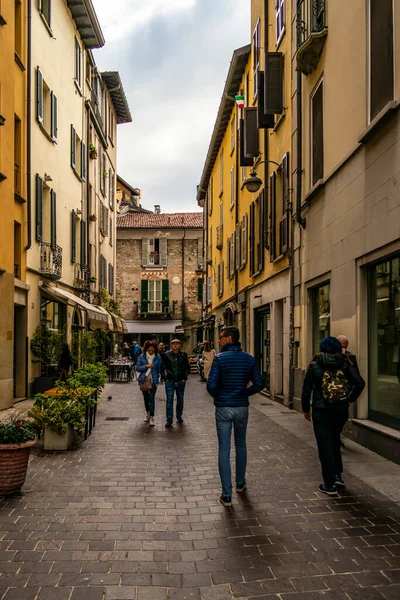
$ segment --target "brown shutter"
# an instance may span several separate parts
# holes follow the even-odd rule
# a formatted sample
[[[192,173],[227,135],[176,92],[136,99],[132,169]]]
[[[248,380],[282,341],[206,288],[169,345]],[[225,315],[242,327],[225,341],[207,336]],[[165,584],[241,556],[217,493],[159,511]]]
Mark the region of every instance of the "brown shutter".
[[[312,99],[312,185],[313,185],[324,176],[324,141],[323,118],[323,82],[321,82]]]
[[[254,266],[254,254],[255,232],[255,228],[254,201],[250,206],[250,233],[249,237],[250,245],[250,274],[251,276],[255,273]]]
[[[271,223],[270,232],[270,259],[272,263],[276,258],[276,173],[273,173],[270,178],[270,211],[271,209],[270,217]]]
[[[282,163],[282,218],[280,224],[280,254],[284,254],[288,252],[289,234],[289,211],[288,213],[289,199],[289,152],[284,157]]]
[[[264,103],[264,112],[267,114],[282,114],[283,110],[283,54],[276,52],[267,52],[265,55],[265,84],[264,88],[265,92]]]
[[[244,131],[244,150],[245,156],[253,158],[258,156],[259,152],[259,132],[257,126],[257,107],[245,108]]]
[[[264,191],[263,189],[259,196],[258,202],[259,216],[259,232],[258,255],[258,271],[262,271],[264,267],[264,245],[263,241],[264,225]]]
[[[240,141],[239,139],[240,145],[240,166],[243,167],[253,166],[253,160],[251,157],[247,157],[245,156],[244,147],[244,119],[241,119],[240,122]]]
[[[259,70],[257,74],[258,78],[258,95],[257,118],[257,123],[258,129],[270,128],[274,128],[275,124],[275,119],[273,114],[265,114],[264,109],[264,85],[265,87],[264,78],[264,72]]]

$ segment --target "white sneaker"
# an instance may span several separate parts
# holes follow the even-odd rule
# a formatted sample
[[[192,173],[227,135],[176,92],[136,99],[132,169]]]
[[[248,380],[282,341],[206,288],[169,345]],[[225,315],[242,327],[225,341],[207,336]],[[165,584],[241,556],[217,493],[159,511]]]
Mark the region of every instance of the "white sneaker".
[[[151,414],[147,413],[145,418],[143,420],[144,423],[148,423],[150,419],[150,415]]]
[[[154,417],[150,417],[150,418],[149,422],[150,426],[155,426],[155,424]]]

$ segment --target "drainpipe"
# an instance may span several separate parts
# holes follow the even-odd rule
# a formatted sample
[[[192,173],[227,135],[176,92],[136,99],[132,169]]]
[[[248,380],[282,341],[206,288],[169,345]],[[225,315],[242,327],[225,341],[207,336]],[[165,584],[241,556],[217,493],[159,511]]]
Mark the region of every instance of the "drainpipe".
[[[32,0],[29,0],[27,7],[28,12],[27,17],[27,158],[27,239],[27,243],[25,247],[25,251],[30,250],[32,243],[32,214],[32,205],[31,192],[32,188],[31,181],[31,145],[32,131],[31,114],[32,94],[31,90],[32,82]]]
[[[181,311],[182,317],[182,325],[184,328],[185,312],[185,295],[184,297],[185,287],[184,276],[185,272],[184,268],[185,260],[185,244],[186,232],[186,228],[184,228],[183,236],[181,242],[182,263],[181,276],[182,280],[181,284],[182,296],[182,307]]]
[[[87,276],[88,279],[87,284],[90,289],[90,265],[89,261],[90,257],[89,251],[90,247],[90,218],[89,220],[90,212],[90,160],[89,156],[90,134],[90,111],[86,101],[83,106],[86,112],[86,116],[87,124],[86,122],[87,132],[86,157],[86,202],[86,264],[88,265]],[[90,303],[90,291],[87,298]]]

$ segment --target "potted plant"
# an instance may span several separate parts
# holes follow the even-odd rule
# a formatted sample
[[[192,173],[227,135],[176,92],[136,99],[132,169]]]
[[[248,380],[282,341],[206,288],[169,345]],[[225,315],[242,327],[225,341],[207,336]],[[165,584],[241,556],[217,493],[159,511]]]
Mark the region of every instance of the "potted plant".
[[[95,364],[86,364],[81,367],[67,380],[66,384],[70,389],[83,388],[95,388],[97,392],[101,391],[105,386],[107,379],[107,368],[101,363],[99,362]]]
[[[93,159],[97,159],[98,154],[95,146],[94,145],[92,141],[90,141],[89,146],[89,150],[90,158]]]
[[[34,421],[19,419],[15,419],[7,423],[0,424],[0,494],[5,495],[18,492],[24,483],[26,478],[30,452],[31,447],[34,445],[37,435],[37,426]]]
[[[30,346],[31,351],[34,357],[31,361],[35,364],[40,364],[41,375],[35,378],[34,389],[34,393],[41,393],[53,387],[58,376],[58,363],[64,341],[64,334],[63,330],[48,329],[45,325],[39,325],[36,329],[31,339]]]
[[[93,394],[93,390],[83,387],[78,387],[74,389],[69,388],[66,384],[60,384],[57,393],[53,395],[37,394],[35,398],[33,413],[37,420],[41,423],[41,427],[44,432],[44,450],[68,450],[72,443],[76,433],[80,433],[85,424],[84,418],[85,414],[86,403],[89,397]]]
[[[105,170],[103,170],[103,178],[108,178],[108,172]]]
[[[95,222],[97,219],[97,215],[95,214],[93,214],[89,216],[90,221]]]

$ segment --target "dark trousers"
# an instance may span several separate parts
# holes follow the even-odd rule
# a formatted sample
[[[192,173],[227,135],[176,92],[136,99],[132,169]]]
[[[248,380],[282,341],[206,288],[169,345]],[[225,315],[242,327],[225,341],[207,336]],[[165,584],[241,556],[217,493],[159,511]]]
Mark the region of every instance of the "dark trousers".
[[[318,409],[313,409],[312,415],[314,432],[316,438],[324,483],[329,487],[333,486],[335,482],[335,476],[341,474],[343,470],[340,441],[340,436],[344,426],[348,419],[349,414],[348,409],[348,404]]]
[[[153,384],[153,386],[151,390],[146,391],[142,391],[145,407],[146,412],[149,413],[151,417],[154,417],[155,409],[155,396],[157,388],[157,386]]]

